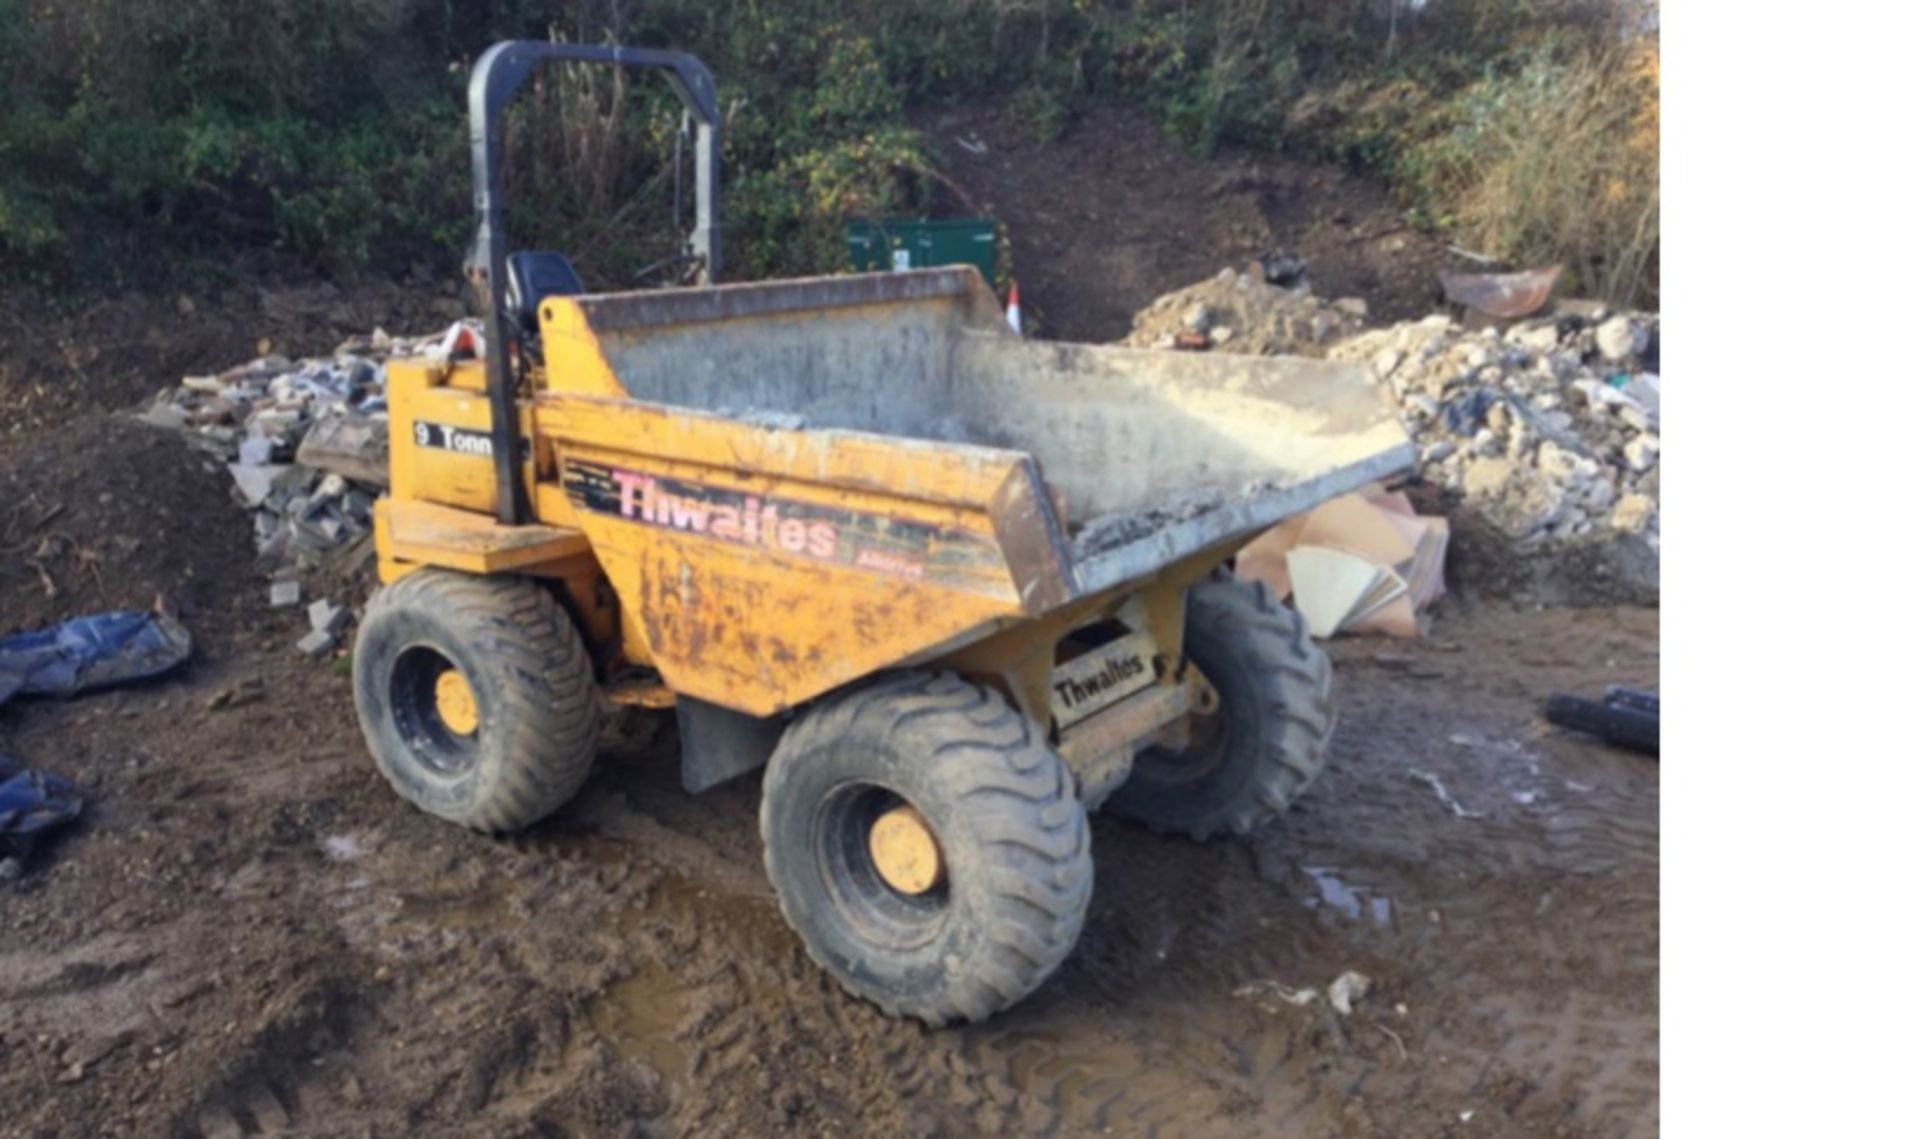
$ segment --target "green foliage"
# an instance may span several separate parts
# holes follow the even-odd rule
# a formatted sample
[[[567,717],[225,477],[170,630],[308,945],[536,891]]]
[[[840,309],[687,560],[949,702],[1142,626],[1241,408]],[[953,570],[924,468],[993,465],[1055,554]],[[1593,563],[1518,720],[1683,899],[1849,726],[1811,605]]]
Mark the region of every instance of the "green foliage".
[[[1082,99],[1125,101],[1150,109],[1171,139],[1200,155],[1234,144],[1344,162],[1392,181],[1418,220],[1488,234],[1496,196],[1478,192],[1497,176],[1512,202],[1562,202],[1499,241],[1514,257],[1546,248],[1539,226],[1566,225],[1573,196],[1534,194],[1540,163],[1520,158],[1527,132],[1557,129],[1546,110],[1573,72],[1542,70],[1528,61],[1620,40],[1600,0],[1433,0],[1415,15],[1399,0],[500,0],[485,7],[411,0],[0,0],[0,261],[87,274],[90,258],[118,266],[113,234],[169,267],[183,258],[220,259],[239,247],[273,245],[320,262],[388,267],[457,260],[470,224],[463,88],[472,59],[495,38],[540,37],[677,46],[705,58],[718,78],[724,115],[725,234],[732,274],[814,273],[841,268],[846,219],[918,211],[928,198],[928,144],[905,124],[906,105],[924,100],[1007,100],[1043,141],[1064,133]],[[672,156],[678,109],[659,80],[547,67],[525,93],[507,126],[509,220],[517,245],[568,248],[595,280],[617,282],[678,248]],[[1605,271],[1629,290],[1651,273],[1644,242],[1624,220],[1580,238],[1585,263],[1609,240],[1640,242]]]
[[[1042,142],[1051,142],[1060,138],[1065,129],[1068,111],[1065,100],[1044,85],[1034,84],[1024,88],[1014,97],[1013,110],[1032,127],[1036,138]]]

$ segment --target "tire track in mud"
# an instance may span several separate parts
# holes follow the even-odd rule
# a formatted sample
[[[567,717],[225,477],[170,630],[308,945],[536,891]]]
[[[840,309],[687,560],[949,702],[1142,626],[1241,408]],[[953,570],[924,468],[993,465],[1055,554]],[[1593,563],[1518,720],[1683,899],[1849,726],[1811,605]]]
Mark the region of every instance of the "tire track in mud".
[[[1418,760],[1439,769],[1477,817],[1455,818],[1424,784],[1405,778],[1407,756],[1365,746],[1362,734],[1343,748],[1343,767],[1278,828],[1250,840],[1197,846],[1101,819],[1095,827],[1098,883],[1085,935],[1064,968],[1028,1001],[986,1024],[929,1034],[884,1019],[819,976],[781,923],[753,860],[751,787],[692,808],[631,787],[650,815],[595,809],[605,860],[638,857],[666,867],[670,885],[649,902],[659,951],[609,1003],[627,1006],[619,1018],[600,1006],[594,1024],[637,1062],[668,1073],[675,1126],[698,1128],[728,1117],[726,1108],[689,1108],[695,1084],[735,1079],[786,1102],[792,1114],[761,1119],[791,1125],[832,1104],[907,1134],[946,1126],[1043,1134],[1230,1134],[1342,1124],[1361,1134],[1432,1133],[1448,1122],[1421,1101],[1432,1094],[1468,1105],[1501,1094],[1510,1118],[1552,1119],[1572,1134],[1633,1134],[1649,1082],[1631,1060],[1595,1065],[1542,1064],[1532,1040],[1577,1057],[1584,1046],[1651,1055],[1634,1019],[1580,1021],[1588,1005],[1552,1005],[1567,978],[1477,1016],[1478,999],[1451,999],[1461,961],[1510,958],[1510,910],[1528,882],[1645,872],[1657,866],[1657,814],[1640,798],[1609,786],[1570,790],[1557,773],[1558,756],[1495,736],[1428,749]],[[1335,1015],[1322,998],[1300,1008],[1258,994],[1325,986],[1349,968],[1373,977],[1376,989],[1349,1018]],[[829,1057],[830,1072],[799,1080],[765,1075],[765,1057]],[[1574,915],[1533,935],[1541,955],[1555,953]],[[1655,898],[1630,885],[1617,904],[1653,914]],[[1609,965],[1610,974],[1657,967],[1632,952]],[[1607,903],[1561,889],[1563,907]],[[1475,1024],[1474,1040],[1455,1040],[1454,1020]],[[1467,1057],[1445,1066],[1430,1063],[1442,1051]],[[1496,878],[1513,879],[1514,888],[1487,890]]]
[[[1311,908],[1322,900],[1308,887],[1290,895],[1259,879],[1254,855],[1237,842],[1197,847],[1178,840],[1157,839],[1120,824],[1104,823],[1097,830],[1096,858],[1119,885],[1096,893],[1095,912],[1080,948],[1053,985],[1003,1020],[966,1030],[964,1049],[970,1063],[1049,1107],[1061,1133],[1115,1130],[1122,1134],[1245,1135],[1250,1124],[1277,1125],[1313,1107],[1315,1082],[1300,1078],[1328,1025],[1324,1004],[1263,1009],[1247,987],[1318,988],[1348,968],[1377,969],[1371,954],[1327,932],[1326,916]]]

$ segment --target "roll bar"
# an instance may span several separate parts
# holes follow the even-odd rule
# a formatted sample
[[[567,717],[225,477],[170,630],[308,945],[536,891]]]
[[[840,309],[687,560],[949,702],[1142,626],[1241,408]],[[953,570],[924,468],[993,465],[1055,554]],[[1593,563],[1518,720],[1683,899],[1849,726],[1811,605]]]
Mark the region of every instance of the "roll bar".
[[[491,446],[497,482],[498,518],[505,525],[524,525],[532,519],[528,499],[520,474],[521,446],[506,339],[505,288],[506,248],[501,206],[500,121],[503,111],[540,61],[554,60],[662,70],[695,125],[696,215],[690,250],[702,261],[702,284],[716,283],[720,273],[718,110],[713,76],[700,60],[683,52],[614,46],[596,46],[520,40],[494,43],[477,61],[468,88],[470,131],[478,252],[487,272],[486,339],[486,378],[491,417]]]

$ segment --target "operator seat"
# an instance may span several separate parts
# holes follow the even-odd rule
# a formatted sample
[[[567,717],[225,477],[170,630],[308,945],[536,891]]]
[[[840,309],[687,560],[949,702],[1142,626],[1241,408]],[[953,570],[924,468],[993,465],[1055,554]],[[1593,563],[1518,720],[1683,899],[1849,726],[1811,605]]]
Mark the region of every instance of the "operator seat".
[[[581,295],[586,291],[583,281],[563,253],[549,251],[524,251],[509,255],[506,262],[507,289],[505,299],[506,316],[531,358],[538,359],[541,355],[538,315],[540,304],[548,297]]]

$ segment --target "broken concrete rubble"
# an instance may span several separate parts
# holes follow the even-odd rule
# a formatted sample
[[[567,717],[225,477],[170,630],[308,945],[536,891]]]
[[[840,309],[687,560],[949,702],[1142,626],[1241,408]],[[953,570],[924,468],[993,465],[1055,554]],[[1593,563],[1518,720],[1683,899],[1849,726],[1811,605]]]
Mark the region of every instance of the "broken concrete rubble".
[[[321,630],[315,630],[302,637],[296,644],[296,650],[308,657],[317,659],[329,655],[337,646],[337,641],[333,633]]]
[[[1500,560],[1520,562],[1523,578],[1605,576],[1605,595],[1652,602],[1658,594],[1660,424],[1657,314],[1611,311],[1600,305],[1561,301],[1504,328],[1466,328],[1444,314],[1363,332],[1364,306],[1316,298],[1305,284],[1280,289],[1245,273],[1229,270],[1158,299],[1137,315],[1126,345],[1171,348],[1175,338],[1203,325],[1208,347],[1225,352],[1324,356],[1367,364],[1400,405],[1403,424],[1418,445],[1423,479],[1444,491],[1463,546],[1491,542]]]
[[[1254,355],[1322,355],[1329,344],[1360,329],[1367,313],[1365,301],[1347,297],[1328,303],[1315,296],[1302,277],[1290,286],[1272,285],[1258,274],[1228,269],[1210,279],[1161,297],[1135,316],[1132,330],[1122,343],[1133,347],[1206,349],[1214,348]]]
[[[1538,569],[1552,573],[1561,551],[1627,542],[1639,548],[1613,560],[1615,583],[1630,595],[1650,600],[1658,594],[1659,378],[1639,356],[1657,333],[1657,315],[1633,313],[1614,314],[1599,324],[1556,308],[1551,315],[1517,323],[1502,333],[1493,329],[1469,331],[1442,316],[1366,332],[1331,347],[1330,357],[1366,362],[1401,402],[1403,423],[1420,444],[1422,475],[1458,499],[1457,510],[1506,543],[1506,554],[1539,562]]]
[[[252,512],[262,568],[273,578],[267,602],[275,609],[301,603],[300,571],[367,556],[374,502],[387,482],[386,360],[395,356],[430,354],[445,334],[399,340],[380,330],[342,344],[331,356],[297,361],[271,354],[212,376],[184,377],[179,386],[160,394],[141,417],[151,424],[184,430],[191,441],[227,462],[236,501]],[[309,609],[314,632],[300,642],[301,651],[318,656],[331,650],[350,613],[345,606],[322,600]]]
[[[330,599],[322,599],[314,601],[308,608],[310,625],[313,630],[331,635],[339,633],[345,626],[350,616],[349,610],[344,606]]]

